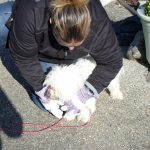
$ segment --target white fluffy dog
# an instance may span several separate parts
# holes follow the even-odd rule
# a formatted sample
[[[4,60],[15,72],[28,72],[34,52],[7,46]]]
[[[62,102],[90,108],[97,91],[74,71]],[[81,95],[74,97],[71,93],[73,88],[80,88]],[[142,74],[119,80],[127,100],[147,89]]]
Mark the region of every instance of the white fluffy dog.
[[[48,91],[47,93],[50,99],[53,99],[61,101],[64,103],[70,103],[70,100],[73,105],[74,105],[80,110],[78,113],[74,113],[74,111],[72,110],[67,111],[64,117],[67,120],[72,120],[76,118],[77,116],[77,119],[83,122],[87,122],[89,119],[90,115],[94,113],[96,108],[96,101],[95,97],[90,98],[85,104],[84,104],[77,99],[79,98],[76,98],[76,93],[84,86],[85,82],[90,75],[93,71],[96,66],[96,62],[94,60],[91,56],[87,56],[76,60],[76,62],[68,66],[67,65],[57,66],[53,67],[51,71],[48,74],[45,80],[44,85],[48,87],[49,87]],[[121,91],[120,90],[119,78],[121,73],[121,69],[120,71],[115,78],[111,82],[108,87],[107,87],[110,93],[110,96],[114,99],[123,99],[123,95]]]

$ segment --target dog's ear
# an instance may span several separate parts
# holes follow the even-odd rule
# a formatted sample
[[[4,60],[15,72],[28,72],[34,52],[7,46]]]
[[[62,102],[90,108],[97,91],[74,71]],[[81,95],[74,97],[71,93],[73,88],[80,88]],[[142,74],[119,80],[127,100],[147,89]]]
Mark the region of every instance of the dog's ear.
[[[51,89],[52,89],[50,85],[47,87],[47,89],[44,94],[45,97],[50,98],[51,94]]]
[[[47,87],[47,89],[44,95],[44,96],[50,99],[56,100],[59,99],[56,95],[59,95],[57,94],[56,93],[56,92],[54,88],[50,85]]]

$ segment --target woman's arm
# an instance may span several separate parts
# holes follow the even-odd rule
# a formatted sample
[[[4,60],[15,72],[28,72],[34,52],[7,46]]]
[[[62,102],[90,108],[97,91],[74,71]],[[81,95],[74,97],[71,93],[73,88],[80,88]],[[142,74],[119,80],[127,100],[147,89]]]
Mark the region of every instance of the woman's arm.
[[[99,94],[104,88],[105,88],[108,86],[112,79],[114,79],[117,74],[122,66],[122,53],[117,41],[116,36],[114,32],[109,19],[106,17],[104,18],[106,19],[99,21],[97,28],[98,29],[94,39],[92,43],[93,47],[92,45],[91,55],[95,60],[97,64],[97,66],[90,77],[89,77],[87,81],[90,83],[88,86],[89,88],[95,88]],[[90,86],[91,84],[91,87],[89,87]]]
[[[33,10],[30,8],[29,8],[22,6],[18,6],[17,9],[13,23],[12,27],[11,28],[9,45],[10,47],[11,53],[15,63],[22,75],[26,80],[33,88],[36,91],[40,91],[38,90],[42,89],[42,84],[45,78],[45,75],[43,71],[42,70],[38,57],[38,46],[35,39],[35,25],[34,18],[35,18]]]

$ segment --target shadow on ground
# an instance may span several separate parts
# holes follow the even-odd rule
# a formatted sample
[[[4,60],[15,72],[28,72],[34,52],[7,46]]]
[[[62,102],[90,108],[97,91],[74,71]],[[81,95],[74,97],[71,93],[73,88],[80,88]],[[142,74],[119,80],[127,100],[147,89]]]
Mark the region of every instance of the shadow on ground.
[[[31,87],[29,86],[21,75],[19,71],[15,65],[12,59],[10,54],[9,49],[4,48],[2,47],[0,51],[0,55],[2,63],[6,68],[9,72],[14,78],[16,80],[27,90],[27,92],[31,90]]]
[[[22,126],[22,119],[21,117],[9,100],[7,96],[4,92],[5,91],[0,90],[0,132],[2,132],[8,136],[9,137],[13,138],[17,138],[21,137],[23,127]],[[0,138],[0,149],[2,149],[2,142]],[[20,124],[15,124],[18,123]]]

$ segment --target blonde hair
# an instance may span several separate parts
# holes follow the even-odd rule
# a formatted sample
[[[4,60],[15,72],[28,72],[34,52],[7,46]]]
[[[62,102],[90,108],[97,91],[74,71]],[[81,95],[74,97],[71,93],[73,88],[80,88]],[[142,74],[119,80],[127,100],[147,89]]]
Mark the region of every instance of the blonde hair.
[[[58,35],[58,37],[63,41],[67,43],[70,43],[72,40],[76,42],[79,42],[84,40],[89,32],[90,28],[91,19],[89,11],[87,7],[88,3],[88,0],[53,0],[51,4],[52,8],[52,14],[51,18],[52,20],[53,34],[54,32],[56,39]]]

